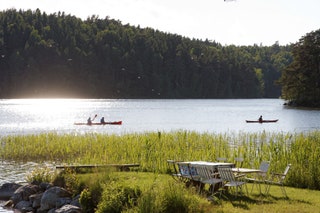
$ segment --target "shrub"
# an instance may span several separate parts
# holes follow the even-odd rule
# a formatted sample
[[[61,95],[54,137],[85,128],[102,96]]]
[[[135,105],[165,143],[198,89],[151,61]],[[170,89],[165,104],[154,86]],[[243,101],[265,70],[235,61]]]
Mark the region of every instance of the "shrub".
[[[39,184],[43,182],[51,183],[53,179],[57,176],[57,173],[53,172],[51,168],[46,167],[44,168],[37,168],[35,169],[30,173],[26,176],[26,180],[31,183],[35,184]]]
[[[97,206],[101,199],[102,190],[103,190],[100,183],[97,183],[85,189],[81,192],[80,196],[79,201],[81,205],[83,213],[84,212],[95,212],[95,210],[97,207]]]
[[[105,213],[119,213],[136,205],[137,204],[137,200],[140,196],[141,195],[141,191],[138,187],[134,188],[128,187],[130,186],[125,186],[120,183],[111,182],[111,183],[105,185],[103,191],[101,199],[101,201],[98,205],[98,208],[96,212]]]
[[[163,191],[164,192],[162,206],[162,212],[169,213],[181,213],[194,212],[194,209],[198,207],[195,206],[199,206],[195,203],[195,200],[189,197],[187,192],[185,188],[183,188],[183,186],[171,183]]]
[[[61,172],[56,176],[55,177],[52,182],[54,186],[59,186],[64,188],[74,195],[80,194],[84,187],[80,181],[79,180],[74,170],[69,169],[65,169],[65,170]]]
[[[152,212],[155,213],[159,212],[159,209],[156,204],[156,200],[157,196],[155,192],[151,190],[152,191],[147,191],[143,193],[141,197],[139,198],[138,203],[137,209],[140,210],[137,212],[142,213],[148,213]]]

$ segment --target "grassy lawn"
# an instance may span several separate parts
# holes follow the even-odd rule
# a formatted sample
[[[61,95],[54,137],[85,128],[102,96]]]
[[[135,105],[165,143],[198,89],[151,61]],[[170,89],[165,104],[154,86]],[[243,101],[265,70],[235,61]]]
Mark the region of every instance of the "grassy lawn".
[[[81,184],[79,184],[71,178],[70,187],[77,194],[81,193],[83,189],[88,189],[83,199],[87,201],[88,207],[93,206],[102,212],[106,212],[105,209],[118,204],[115,194],[125,200],[127,194],[133,193],[135,201],[125,212],[137,212],[141,213],[160,212],[287,212],[319,212],[320,202],[320,171],[319,166],[320,148],[320,131],[301,134],[273,134],[269,133],[251,134],[244,133],[234,134],[199,134],[195,132],[179,131],[169,133],[159,132],[139,134],[117,135],[88,134],[84,135],[72,135],[44,134],[36,135],[0,137],[1,148],[0,153],[0,160],[13,160],[19,162],[56,162],[60,164],[123,164],[132,163],[139,164],[138,172],[107,172],[95,171],[91,173],[79,175]],[[270,161],[270,172],[281,172],[289,163],[293,165],[285,179],[288,198],[283,197],[280,187],[276,186],[271,187],[269,196],[259,196],[257,189],[247,196],[241,196],[236,199],[229,195],[209,201],[206,194],[199,194],[195,188],[186,188],[184,184],[176,181],[169,175],[170,169],[167,160],[193,161],[198,160],[213,162],[220,156],[227,157],[228,162],[234,162],[236,157],[244,157],[243,168],[258,168],[262,161]],[[125,187],[117,185],[123,181]],[[251,185],[248,183],[248,190],[251,191]],[[101,204],[99,208],[98,202],[101,197]],[[37,177],[43,178],[40,172]],[[314,189],[308,190],[303,188]]]
[[[296,188],[290,187],[286,187],[288,198],[284,197],[279,186],[272,186],[268,196],[260,195],[258,190],[255,186],[251,193],[252,183],[247,183],[248,193],[248,197],[246,194],[246,190],[242,190],[244,194],[239,195],[236,198],[231,191],[224,194],[219,198],[219,196],[213,197],[208,195],[207,192],[199,193],[194,187],[186,188],[184,184],[175,180],[169,175],[144,172],[114,172],[112,173],[108,173],[108,176],[117,181],[132,186],[138,186],[144,195],[152,190],[160,199],[162,193],[166,193],[168,196],[168,191],[172,194],[176,193],[189,198],[195,202],[189,212],[273,212],[317,212],[320,208],[320,191]],[[94,174],[82,174],[80,178],[93,180],[97,181],[101,175],[93,173]],[[129,212],[137,212],[132,210]],[[181,190],[178,192],[174,190]]]

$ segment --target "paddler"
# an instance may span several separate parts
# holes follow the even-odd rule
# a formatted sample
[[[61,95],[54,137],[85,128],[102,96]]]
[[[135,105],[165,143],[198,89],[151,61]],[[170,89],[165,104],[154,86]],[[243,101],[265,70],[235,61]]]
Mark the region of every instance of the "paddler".
[[[92,121],[90,116],[87,120],[87,124],[90,125],[92,124]]]

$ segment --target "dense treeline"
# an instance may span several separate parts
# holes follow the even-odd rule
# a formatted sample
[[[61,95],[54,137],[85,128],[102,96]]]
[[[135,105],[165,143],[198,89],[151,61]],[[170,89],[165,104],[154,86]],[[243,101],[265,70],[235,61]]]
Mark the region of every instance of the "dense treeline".
[[[276,42],[271,46],[254,45],[250,46],[224,46],[214,41],[191,39],[178,35],[161,32],[153,29],[124,25],[120,22],[109,18],[101,19],[95,15],[84,20],[60,12],[49,15],[39,10],[33,11],[26,11],[11,9],[0,13],[0,98],[29,97],[49,97],[116,98],[260,98],[279,97],[282,89],[274,83],[281,75],[280,71],[292,62],[291,45],[281,46]]]
[[[320,107],[320,29],[318,30],[307,34],[303,37],[294,45],[293,49],[293,53],[294,61],[287,67],[283,70],[280,82],[282,86],[282,96],[293,104],[300,106],[316,107]]]

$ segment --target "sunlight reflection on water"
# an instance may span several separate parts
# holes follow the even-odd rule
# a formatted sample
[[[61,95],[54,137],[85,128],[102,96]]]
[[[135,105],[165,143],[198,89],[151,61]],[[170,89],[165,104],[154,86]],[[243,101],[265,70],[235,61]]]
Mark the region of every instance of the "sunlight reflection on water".
[[[292,132],[314,130],[319,128],[319,122],[320,117],[319,110],[312,110],[290,109],[283,106],[283,100],[277,99],[257,99],[197,100],[192,99],[178,100],[167,100],[123,99],[119,100],[109,99],[15,99],[11,100],[0,100],[0,116],[2,120],[0,124],[0,135],[23,134],[36,134],[44,132],[51,132],[81,134],[94,132],[106,134],[120,134],[136,132],[157,131],[168,131],[185,130],[201,132],[259,132],[263,131],[278,132]],[[98,116],[95,121],[98,121],[103,116],[109,121],[123,121],[123,125],[113,126],[109,125],[103,126],[76,126],[72,124],[75,122],[85,122],[89,116],[93,117],[96,113]],[[266,119],[279,119],[279,122],[271,124],[248,124],[244,121],[248,119],[252,120],[257,119],[261,114]]]

